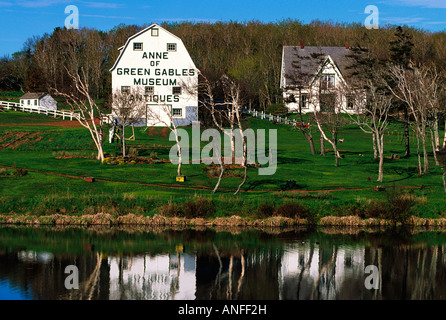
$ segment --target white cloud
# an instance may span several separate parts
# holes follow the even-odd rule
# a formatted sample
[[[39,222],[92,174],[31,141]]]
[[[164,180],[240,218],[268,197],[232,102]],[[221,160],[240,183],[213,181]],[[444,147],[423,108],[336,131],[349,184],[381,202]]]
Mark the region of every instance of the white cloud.
[[[409,24],[419,23],[427,19],[420,17],[380,17],[381,21],[391,24],[406,24],[411,25]]]
[[[85,4],[87,7],[96,8],[101,8],[114,9],[123,7],[123,5],[121,4],[116,3],[98,2],[85,2],[87,1],[81,3]]]
[[[32,1],[28,0],[17,0],[15,1],[18,6],[19,6],[31,8],[44,7],[53,6],[51,5],[67,4],[74,1],[70,0],[36,0]]]
[[[85,14],[80,14],[80,16],[86,17],[97,18],[114,19],[125,19],[127,20],[136,19],[135,17],[125,16],[117,16],[103,15]]]
[[[215,19],[211,19],[193,18],[159,18],[155,19],[152,19],[156,21],[169,22],[208,22],[210,23],[218,21]]]
[[[386,4],[393,4],[398,5],[413,6],[429,8],[439,8],[446,9],[446,1],[444,0],[386,0],[382,1],[381,2],[381,3]]]

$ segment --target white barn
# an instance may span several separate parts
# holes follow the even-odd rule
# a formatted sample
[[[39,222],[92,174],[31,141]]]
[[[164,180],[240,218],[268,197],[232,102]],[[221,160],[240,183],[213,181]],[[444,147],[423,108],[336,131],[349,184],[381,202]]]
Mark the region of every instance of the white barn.
[[[170,118],[174,121],[176,125],[182,126],[198,120],[198,95],[196,88],[198,84],[198,71],[181,39],[158,25],[153,24],[129,38],[123,47],[119,48],[120,53],[114,65],[110,70],[112,74],[112,90],[128,91],[132,88],[137,87],[144,92],[145,108],[144,114],[138,121],[140,125],[155,126],[161,126],[170,125]],[[154,114],[158,114],[158,119],[154,119]],[[116,116],[116,108],[114,104],[113,109]],[[170,110],[168,115],[165,110]]]
[[[36,93],[28,92],[23,95],[20,99],[20,103],[22,106],[29,107],[40,107],[41,109],[56,110],[57,110],[57,102],[52,96],[47,93],[41,92]]]
[[[297,112],[308,113],[316,111],[323,111],[329,106],[335,107],[336,112],[355,113],[360,110],[360,106],[364,101],[360,99],[361,95],[360,92],[354,90],[351,84],[352,79],[351,72],[352,58],[350,57],[351,51],[348,45],[344,47],[305,47],[303,43],[299,46],[284,46],[282,56],[281,82],[280,86],[282,90],[285,103],[290,112]]]

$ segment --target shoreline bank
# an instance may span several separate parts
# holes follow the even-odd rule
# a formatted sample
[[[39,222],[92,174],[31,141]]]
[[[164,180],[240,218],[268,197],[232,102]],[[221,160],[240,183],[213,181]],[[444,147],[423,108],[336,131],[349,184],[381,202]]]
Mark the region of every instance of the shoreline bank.
[[[271,227],[290,227],[309,226],[306,219],[298,218],[291,218],[276,216],[262,219],[246,218],[234,215],[230,217],[204,218],[194,218],[168,217],[157,214],[151,217],[131,214],[116,216],[104,213],[99,213],[90,215],[72,216],[57,214],[43,216],[21,215],[12,214],[10,215],[0,215],[0,225],[22,225],[37,226],[42,225],[65,226],[82,226],[86,227],[95,225],[104,226],[134,225],[139,226],[161,226],[184,227],[244,227],[248,228]],[[395,225],[391,220],[385,219],[371,218],[363,219],[357,216],[328,216],[320,218],[313,226],[332,227],[386,227]],[[446,218],[423,218],[411,216],[404,225],[414,227],[446,227]],[[397,223],[396,226],[401,226],[401,223]]]

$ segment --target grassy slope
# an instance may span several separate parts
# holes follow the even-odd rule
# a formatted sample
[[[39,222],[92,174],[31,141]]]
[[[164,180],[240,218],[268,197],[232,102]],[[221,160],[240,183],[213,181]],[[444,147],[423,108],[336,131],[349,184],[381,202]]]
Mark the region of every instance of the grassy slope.
[[[56,152],[64,151],[94,153],[94,148],[86,130],[82,128],[35,126],[0,126],[0,139],[8,132],[39,132],[40,140],[31,140],[13,149],[9,147],[0,151],[0,164],[36,170],[23,177],[0,177],[0,212],[23,212],[38,207],[42,214],[50,207],[69,205],[73,212],[83,210],[100,202],[122,209],[126,207],[146,213],[152,212],[165,200],[180,202],[197,194],[210,195],[210,191],[216,180],[207,177],[203,172],[203,165],[185,165],[182,171],[188,176],[181,189],[175,187],[176,166],[172,164],[138,164],[114,166],[99,163],[95,160],[82,158],[56,159]],[[242,194],[236,198],[232,197],[232,193],[240,182],[240,178],[225,178],[221,186],[223,191],[213,196],[218,206],[217,215],[234,214],[249,215],[263,201],[274,201],[279,203],[290,198],[296,198],[324,215],[330,214],[347,204],[359,200],[385,198],[385,193],[367,189],[363,190],[339,191],[315,193],[316,199],[294,191],[281,193],[280,188],[289,180],[295,180],[299,190],[320,190],[370,188],[376,186],[377,164],[373,159],[370,136],[352,126],[344,127],[338,137],[346,139],[340,147],[345,158],[340,160],[340,166],[335,169],[333,154],[328,151],[326,157],[312,156],[302,134],[289,126],[272,124],[266,121],[251,119],[248,124],[254,129],[261,128],[278,130],[278,166],[276,174],[269,176],[259,176],[255,168],[249,169],[249,177]],[[441,183],[440,168],[435,167],[432,158],[430,174],[422,177],[417,177],[415,156],[409,159],[386,160],[383,186],[411,186],[422,187],[413,190],[422,200],[416,205],[421,216],[434,217],[444,210],[444,194]],[[168,158],[169,149],[175,144],[157,130],[150,135],[141,128],[136,128],[136,141],[128,141],[127,145],[145,145],[148,149],[139,151],[141,155],[148,156],[153,151],[157,152],[159,158]],[[51,118],[47,116],[15,112],[0,113],[0,123],[50,122]],[[403,154],[404,146],[400,136],[388,136],[386,140],[385,155],[389,156],[393,153]],[[69,175],[92,176],[106,181],[87,183],[82,180],[42,173],[51,172]],[[111,154],[119,153],[118,145],[105,143],[105,151]],[[319,150],[319,135],[314,131],[316,149]],[[395,124],[391,130],[395,132],[401,129]],[[0,146],[9,140],[2,139]]]

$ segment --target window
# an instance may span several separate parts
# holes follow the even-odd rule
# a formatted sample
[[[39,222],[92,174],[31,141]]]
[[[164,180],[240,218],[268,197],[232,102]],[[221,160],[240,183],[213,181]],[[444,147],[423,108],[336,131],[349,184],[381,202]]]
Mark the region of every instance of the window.
[[[154,28],[152,29],[151,30],[151,36],[155,37],[159,36],[159,30],[160,29]]]
[[[133,50],[136,51],[142,51],[143,49],[143,44],[141,43],[133,43]]]
[[[346,98],[347,102],[346,100],[346,108],[349,110],[354,110],[355,100],[354,96],[352,95],[347,95]]]
[[[175,95],[181,95],[182,91],[182,88],[180,87],[173,87],[172,90],[172,94]]]
[[[34,105],[37,106],[38,104],[38,100],[34,100]]]
[[[30,105],[31,103],[30,104],[31,100],[27,100],[28,103],[26,104]]]
[[[177,51],[177,44],[175,43],[168,43],[167,46],[167,51],[173,52]]]
[[[308,94],[303,94],[301,95],[300,104],[300,108],[303,109],[307,109],[309,107],[308,104]]]
[[[329,89],[334,88],[335,80],[335,79],[334,75],[322,75],[321,78],[321,89]]]
[[[129,93],[130,91],[130,86],[121,86],[121,92],[124,93]]]
[[[145,89],[145,94],[149,95],[153,95],[154,93],[154,87],[152,86],[146,86]]]
[[[180,108],[173,108],[172,111],[173,117],[182,117],[182,109]]]

